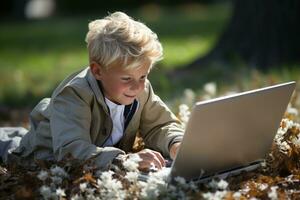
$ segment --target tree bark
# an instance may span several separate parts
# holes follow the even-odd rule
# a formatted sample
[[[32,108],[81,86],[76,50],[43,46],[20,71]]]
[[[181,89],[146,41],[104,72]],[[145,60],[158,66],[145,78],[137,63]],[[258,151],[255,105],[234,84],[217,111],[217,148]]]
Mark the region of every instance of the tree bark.
[[[255,67],[261,69],[268,69],[272,67],[278,67],[282,65],[289,64],[300,63],[300,0],[234,0],[233,3],[234,7],[232,17],[227,27],[221,36],[218,42],[212,51],[202,58],[198,58],[193,62],[186,66],[186,68],[193,68],[209,64],[209,63],[219,61],[219,62],[232,63],[238,61],[252,67]]]

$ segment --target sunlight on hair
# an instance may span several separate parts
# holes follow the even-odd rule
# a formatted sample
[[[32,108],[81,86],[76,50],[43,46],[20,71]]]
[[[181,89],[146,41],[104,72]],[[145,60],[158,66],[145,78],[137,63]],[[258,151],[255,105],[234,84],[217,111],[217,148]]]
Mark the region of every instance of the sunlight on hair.
[[[89,53],[90,61],[94,61],[97,62],[104,67],[108,67],[115,62],[121,63],[122,66],[128,68],[135,68],[139,66],[144,62],[149,60],[153,64],[162,59],[163,50],[161,44],[158,39],[156,34],[150,30],[147,26],[140,22],[134,20],[122,12],[116,12],[111,14],[103,19],[95,20],[89,23],[89,30],[86,36],[86,40]]]

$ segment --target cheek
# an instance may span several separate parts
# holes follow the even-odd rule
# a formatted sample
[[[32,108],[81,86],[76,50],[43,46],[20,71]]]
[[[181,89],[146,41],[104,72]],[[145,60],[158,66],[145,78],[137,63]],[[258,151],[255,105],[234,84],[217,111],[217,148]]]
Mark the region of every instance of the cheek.
[[[118,91],[118,93],[123,93],[123,92],[128,90],[129,89],[129,85],[123,84],[117,84],[114,89],[116,91]]]
[[[141,91],[145,89],[145,82],[144,80],[141,84],[140,82],[140,88],[139,86],[140,90]]]

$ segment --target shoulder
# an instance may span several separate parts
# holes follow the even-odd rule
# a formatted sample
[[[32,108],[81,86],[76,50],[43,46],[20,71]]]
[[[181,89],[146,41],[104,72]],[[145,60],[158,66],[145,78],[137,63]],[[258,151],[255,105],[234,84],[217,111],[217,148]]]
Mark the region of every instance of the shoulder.
[[[138,97],[138,99],[137,99],[140,103],[144,104],[148,102],[161,101],[161,100],[155,93],[149,80],[146,80],[145,87],[144,89]]]
[[[150,93],[153,93],[153,91],[150,81],[147,79],[145,83],[145,85],[144,89],[139,95],[137,98],[137,99],[139,102],[140,103],[144,103],[149,99],[150,95]]]
[[[83,101],[90,102],[93,97],[95,95],[93,91],[89,82],[90,77],[88,76],[91,76],[89,68],[88,67],[84,69],[74,73],[65,78],[54,91],[52,95],[52,99],[54,100],[58,97],[72,98],[70,97],[75,96],[76,96],[83,100]]]

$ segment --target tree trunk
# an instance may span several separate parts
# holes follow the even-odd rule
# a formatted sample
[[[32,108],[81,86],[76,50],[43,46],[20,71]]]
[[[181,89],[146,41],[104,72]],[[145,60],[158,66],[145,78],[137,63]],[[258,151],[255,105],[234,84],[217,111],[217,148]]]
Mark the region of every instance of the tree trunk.
[[[249,66],[261,69],[268,69],[272,67],[277,67],[284,64],[289,64],[300,63],[300,0],[234,0],[234,5],[232,17],[227,27],[220,38],[214,49],[208,54],[202,58],[197,59],[185,68],[192,68],[218,61],[227,63],[231,63],[237,60],[248,65]]]

